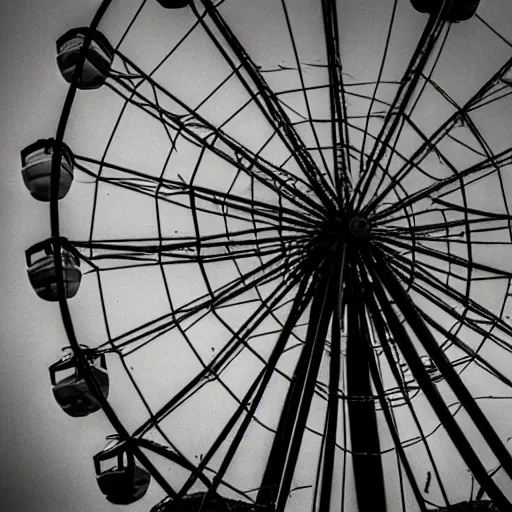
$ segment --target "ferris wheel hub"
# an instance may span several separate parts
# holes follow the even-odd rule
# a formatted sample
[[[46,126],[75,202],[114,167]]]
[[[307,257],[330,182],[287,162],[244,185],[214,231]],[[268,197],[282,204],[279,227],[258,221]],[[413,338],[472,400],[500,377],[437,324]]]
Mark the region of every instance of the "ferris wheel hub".
[[[369,221],[365,217],[359,216],[354,216],[349,220],[348,225],[348,229],[351,236],[361,239],[365,239],[369,238],[371,231],[371,226]]]
[[[371,223],[367,218],[357,215],[345,215],[326,222],[312,239],[312,247],[322,250],[329,249],[327,250],[337,251],[341,244],[360,244],[365,242],[371,238]]]

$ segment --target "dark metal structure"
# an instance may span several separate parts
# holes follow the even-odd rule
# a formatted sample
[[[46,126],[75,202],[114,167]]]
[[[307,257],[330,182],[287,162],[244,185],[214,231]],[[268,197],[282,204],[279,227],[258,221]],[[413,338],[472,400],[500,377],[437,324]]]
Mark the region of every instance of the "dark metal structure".
[[[380,2],[340,0],[226,0],[119,2],[104,0],[89,29],[80,29],[81,46],[73,46],[73,74],[65,77],[71,83],[55,138],[57,144],[68,142],[67,131],[101,124],[99,111],[90,120],[86,111],[72,108],[87,64],[105,111],[116,118],[107,140],[99,132],[93,156],[72,147],[75,171],[92,187],[87,237],[76,237],[60,228],[59,181],[62,152],[52,152],[51,233],[60,308],[78,372],[112,424],[128,464],[106,473],[102,490],[117,503],[129,503],[147,493],[150,475],[166,496],[153,510],[287,510],[344,511],[511,510],[512,458],[506,445],[510,430],[492,406],[512,397],[512,327],[509,322],[512,268],[508,259],[512,238],[509,197],[512,144],[491,121],[512,108],[507,76],[512,65],[507,37],[478,15],[478,2]],[[74,327],[66,296],[61,254],[62,234],[80,257],[98,301],[104,339],[86,340],[97,355],[118,360],[118,375],[109,368],[110,390],[120,381],[127,389],[124,403],[104,394]],[[485,40],[489,48],[477,88],[453,86],[452,76],[465,80],[450,45],[466,37]],[[149,285],[155,305],[143,319],[143,291],[131,309],[116,308],[127,294],[126,275],[135,288]],[[109,65],[95,73],[90,53],[99,32]],[[162,34],[162,49],[129,45],[149,29]],[[112,19],[131,8],[134,12],[121,35],[112,29]],[[244,38],[245,30],[259,22],[260,41]],[[66,199],[71,211],[81,185],[75,184]],[[117,229],[101,229],[102,223],[119,215]],[[142,483],[118,486],[135,478],[135,467]],[[133,140],[122,128],[126,123],[136,131]],[[128,197],[137,215],[122,205]],[[144,219],[149,209],[154,213],[151,225]],[[108,452],[97,454],[96,461],[109,459]],[[459,59],[471,63],[471,50]]]

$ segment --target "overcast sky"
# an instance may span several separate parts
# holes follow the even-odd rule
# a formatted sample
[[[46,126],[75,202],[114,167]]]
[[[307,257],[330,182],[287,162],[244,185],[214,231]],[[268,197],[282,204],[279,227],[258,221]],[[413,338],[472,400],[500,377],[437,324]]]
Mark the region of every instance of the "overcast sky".
[[[0,177],[0,231],[3,235],[0,278],[0,356],[1,452],[3,460],[0,470],[0,509],[29,512],[104,512],[117,509],[104,500],[97,487],[91,457],[102,448],[110,427],[100,414],[78,420],[67,416],[56,407],[50,388],[47,367],[60,356],[65,335],[56,305],[40,301],[29,287],[25,269],[24,250],[49,234],[48,206],[32,201],[21,182],[19,150],[35,140],[54,136],[67,88],[58,75],[55,64],[55,40],[67,29],[88,24],[100,2],[96,0],[46,0],[42,2],[19,0],[4,8],[0,23],[0,41],[2,69],[0,73],[0,112],[2,116],[0,143],[2,170]],[[213,62],[203,69],[193,60],[201,39],[184,53],[189,59],[172,78],[174,89],[192,103],[205,94],[201,87],[202,80],[215,80],[214,73],[223,71]],[[130,198],[120,195],[117,215],[111,211],[97,222],[99,233],[127,229],[133,236],[142,233],[153,219],[143,205],[128,219]],[[150,283],[136,297],[129,283],[122,284],[114,301],[126,317],[116,328],[143,321],[148,312],[140,304],[153,308],[157,300],[148,298],[158,289]],[[157,136],[141,133],[135,117],[125,122],[124,145],[112,151],[134,169],[147,164],[146,155],[131,149],[127,137],[143,139],[155,156],[156,167],[165,154]],[[162,20],[154,22],[152,35],[125,43],[128,55],[137,54],[151,69],[154,45],[163,41],[166,25]],[[377,43],[363,46],[356,37],[367,39],[366,34],[355,31],[351,43],[354,49],[351,71],[362,82],[373,54],[380,48]],[[74,310],[80,332],[94,338],[99,305],[84,300],[75,304],[92,307],[86,313],[77,306]],[[81,103],[70,129],[70,138],[86,153],[94,144],[94,139],[81,137],[79,115],[95,105]],[[233,10],[232,17],[240,22],[239,34],[247,35],[250,27],[265,27],[265,16],[258,17],[257,9],[249,15]],[[315,59],[315,41],[307,41],[309,18],[296,16],[296,27],[303,37],[303,60],[309,62]],[[112,120],[119,105],[113,104],[112,111],[91,110],[98,119],[96,137],[102,139],[112,127]],[[462,37],[452,51],[462,51],[467,62],[471,54],[487,45],[485,35],[468,41]],[[462,72],[465,83],[453,83],[447,78],[445,86],[455,95],[458,88],[468,90],[488,72],[485,65],[482,76]],[[509,138],[506,115],[502,112],[493,120],[496,145]],[[253,112],[250,131],[239,132],[245,144],[258,146],[258,116]],[[254,38],[248,39],[250,47],[271,67],[281,63],[277,56],[267,55]],[[490,0],[483,0],[480,12],[487,13],[500,30],[509,25],[490,6]],[[503,54],[490,51],[486,56],[489,71],[503,62]],[[157,493],[153,488],[147,500],[132,506],[134,512],[149,510]],[[125,21],[106,17],[106,25],[117,38]],[[164,356],[152,366],[157,380],[166,376]],[[114,403],[128,410],[131,397],[118,393],[113,396]],[[89,227],[75,218],[63,223],[78,232]],[[205,113],[223,118],[231,107],[213,109]],[[376,23],[372,35],[384,30],[377,24],[383,13],[374,10],[372,15]],[[280,33],[269,29],[268,38],[281,46]],[[181,287],[192,290],[195,283],[182,277]],[[421,26],[421,17],[411,15],[409,22]],[[195,73],[195,91],[190,91],[190,73]],[[126,279],[138,283],[145,278],[133,274]],[[365,15],[349,10],[354,20]],[[395,50],[399,55],[407,45],[396,45]],[[154,385],[148,384],[149,393],[158,394]],[[195,440],[182,438],[185,447]],[[373,3],[369,0],[361,4],[369,9]],[[85,200],[76,207],[86,211]]]

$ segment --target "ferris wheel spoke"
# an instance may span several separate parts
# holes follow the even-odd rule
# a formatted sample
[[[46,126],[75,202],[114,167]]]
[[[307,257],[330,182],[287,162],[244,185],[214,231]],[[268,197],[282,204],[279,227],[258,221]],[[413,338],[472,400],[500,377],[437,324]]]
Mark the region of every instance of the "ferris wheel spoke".
[[[410,286],[413,290],[450,316],[456,321],[458,326],[464,326],[476,334],[482,337],[476,349],[472,348],[453,333],[453,327],[448,330],[440,324],[430,315],[423,311],[421,313],[427,323],[432,326],[452,343],[473,359],[477,361],[499,380],[511,388],[512,382],[489,362],[480,356],[479,351],[486,341],[492,342],[503,350],[512,353],[512,345],[504,341],[497,335],[485,330],[479,324],[482,320],[491,323],[495,328],[504,332],[510,336],[512,331],[503,321],[471,299],[450,289],[431,276],[421,278],[416,277]],[[393,269],[404,283],[407,279],[406,269],[395,261],[392,265]],[[463,313],[457,312],[454,307],[448,304],[443,296],[452,299],[465,308]],[[436,293],[421,285],[427,284],[440,293]],[[481,318],[468,318],[468,312]]]
[[[415,224],[409,227],[386,227],[386,222],[376,223],[374,232],[378,240],[396,239],[420,242],[421,241],[433,244],[437,243],[444,244],[448,243],[453,244],[457,243],[467,245],[466,237],[477,237],[478,233],[499,232],[509,232],[512,215],[466,208],[462,206],[437,199],[432,199],[433,203],[443,206],[443,208],[436,210],[443,214],[459,212],[466,217],[457,220],[427,224]],[[393,222],[406,219],[413,221],[419,220],[431,214],[433,209],[417,211],[413,214],[393,217]],[[472,244],[506,245],[507,241],[488,241],[471,240]],[[482,218],[469,218],[469,215],[477,215]],[[455,230],[455,228],[466,228],[463,230]]]
[[[445,24],[436,16],[430,16],[416,48],[402,79],[396,95],[389,110],[371,153],[366,167],[361,176],[351,200],[355,203],[357,195],[357,206],[361,206],[373,178],[377,170],[377,162],[381,161],[384,156],[386,149],[399,127],[403,114],[408,106],[413,94],[416,90],[423,71]]]
[[[145,396],[141,392],[141,390],[127,364],[125,359],[121,358],[121,364],[124,369],[138,396],[148,414],[151,416],[153,415],[152,409]],[[103,286],[99,272],[97,274],[97,278],[103,317],[107,333],[107,337],[111,340],[111,332],[110,321],[107,312]],[[158,432],[161,436],[169,445],[176,455],[180,455],[179,451],[175,444],[174,445],[166,434],[161,428],[157,428]],[[97,353],[100,353],[99,348]],[[133,437],[130,439],[133,441]],[[161,475],[160,478],[164,478]]]
[[[139,342],[142,347],[148,340],[152,341],[154,336],[163,334],[172,329],[176,329],[179,323],[198,315],[203,311],[207,311],[224,305],[236,299],[259,284],[268,282],[295,268],[299,269],[303,266],[302,259],[302,251],[298,251],[288,263],[283,261],[282,255],[275,257],[258,267],[234,279],[214,290],[212,295],[206,294],[175,309],[170,313],[145,323],[114,338],[108,342],[116,346],[116,351]]]
[[[506,43],[506,45],[512,48],[512,42],[506,39],[504,35],[497,30],[490,24],[481,16],[477,13],[475,11],[475,17],[484,25],[488,28],[490,32],[491,32],[504,42]]]
[[[376,162],[377,170],[381,173],[382,177],[381,183],[385,183],[382,180],[386,178],[393,183],[394,188],[399,188],[405,195],[409,195],[403,186],[401,181],[395,179],[388,168],[391,161],[390,159],[387,166],[380,162]],[[378,137],[367,131],[350,121],[355,116],[349,117],[343,123],[346,128],[355,133],[360,133],[364,134],[365,139],[370,139],[375,143]],[[385,146],[387,152],[390,152],[391,156],[397,159],[404,164],[409,162],[409,158],[401,151],[396,146],[398,138],[393,145],[390,141]],[[361,159],[361,154],[368,160],[369,154],[353,146],[349,145],[347,149],[349,157]],[[405,120],[419,137],[426,139],[426,136],[412,121],[407,114],[402,114]],[[432,179],[428,172],[418,164],[413,164],[414,171],[421,173],[426,177]],[[379,186],[367,202],[374,207],[378,206],[372,201],[379,191]],[[379,112],[362,117],[370,117],[381,118],[382,116]],[[370,209],[368,205],[364,205],[361,212],[369,212]],[[350,95],[363,98],[371,99],[372,98],[352,93]],[[483,153],[478,154],[485,157]],[[429,149],[434,150],[434,146]]]
[[[440,205],[444,207],[448,210],[460,212],[470,215],[477,215],[485,219],[475,219],[475,221],[485,222],[496,221],[506,221],[508,225],[508,223],[512,221],[512,216],[508,212],[504,214],[502,213],[487,211],[479,209],[468,207],[467,206],[463,207],[454,203],[437,198],[432,198],[433,202]]]
[[[363,510],[387,510],[384,486],[383,468],[375,405],[371,386],[368,350],[370,343],[365,327],[365,321],[364,314],[357,289],[362,284],[353,278],[347,285],[348,289],[346,301],[347,327],[346,371],[347,375],[347,402],[350,432],[351,448],[356,492],[358,507]]]
[[[470,360],[464,364],[462,371],[474,360],[482,368],[491,375],[512,389],[512,381],[509,379],[493,365],[476,351],[472,349],[460,338],[448,330],[435,320],[432,316],[425,313],[421,313],[426,322],[438,332],[449,340],[453,345],[462,350],[470,357]],[[483,332],[479,332],[480,335],[484,335],[480,347],[486,341],[486,337]],[[476,333],[480,329],[474,329]]]
[[[104,170],[101,175],[79,163],[76,165],[81,171],[99,181],[110,185],[128,189],[142,194],[186,208],[190,209],[189,200],[191,195],[200,199],[203,206],[196,206],[196,209],[219,216],[226,216],[235,218],[246,219],[249,214],[257,220],[269,224],[292,224],[306,228],[314,224],[316,218],[310,214],[291,209],[278,202],[278,198],[275,199],[277,205],[270,201],[265,202],[252,197],[246,197],[187,183],[180,179],[174,180],[155,176],[136,170],[127,168],[104,161],[101,166]],[[96,165],[101,165],[90,157],[78,156],[77,160]],[[105,170],[111,171],[112,175],[107,176]]]
[[[439,127],[413,154],[397,171],[389,184],[364,207],[365,212],[375,209],[377,205],[381,203],[399,182],[403,181],[434,149],[444,138],[448,136],[453,128],[459,121],[463,115],[463,117],[473,109],[478,108],[482,97],[489,93],[495,86],[498,79],[509,71],[512,67],[512,58],[510,58],[465,104],[461,106],[451,115]],[[510,150],[505,150],[494,157],[488,158],[475,166],[477,169],[479,165],[489,168],[495,168],[505,164]],[[439,190],[456,180],[458,176],[447,178],[433,185]],[[466,172],[474,172],[468,169],[459,171],[458,175],[465,176]],[[387,210],[378,213],[379,216]],[[446,98],[446,94],[442,95]]]
[[[248,237],[255,233],[254,228],[203,235],[199,237],[199,244],[196,243],[197,238],[187,237],[178,237],[174,236],[170,237],[147,238],[143,237],[139,238],[96,239],[91,241],[70,241],[70,244],[76,247],[98,249],[109,249],[112,247],[119,249],[126,250],[130,249],[136,244],[144,248],[148,243],[151,248],[158,246],[161,250],[186,249],[199,245],[206,248],[211,247],[229,247],[229,246],[257,244],[259,240]],[[282,240],[288,240],[286,236],[280,237],[265,237],[265,234],[269,235],[274,234],[278,229],[274,227],[260,227],[256,231],[260,236],[260,240],[271,242]]]
[[[370,376],[377,393],[378,399],[382,409],[388,429],[393,440],[397,455],[404,468],[408,482],[412,489],[417,503],[420,508],[421,512],[427,511],[423,497],[419,488],[408,458],[401,441],[400,436],[396,427],[396,422],[391,408],[386,398],[384,386],[380,376],[379,367],[373,350],[369,341],[371,329],[368,325],[368,319],[364,311],[360,310],[359,317],[363,333],[363,338],[367,343],[362,344],[362,351],[366,352]],[[363,483],[366,478],[362,475]],[[384,493],[384,487],[381,492]],[[401,488],[402,493],[404,488]]]
[[[336,149],[333,155],[334,159],[333,170],[337,195],[347,201],[352,188],[352,182],[351,161],[348,151],[350,144],[348,127],[343,121],[347,119],[346,100],[346,93],[343,80],[341,56],[339,49],[338,14],[336,2],[331,0],[322,0],[322,7],[324,22],[325,39],[327,52],[329,76],[329,93],[330,99],[332,143]]]
[[[398,368],[397,359],[390,346],[391,330],[383,311],[378,304],[377,296],[369,279],[369,272],[365,265],[364,271],[362,272],[363,292],[370,320],[372,331],[380,342],[386,357],[389,367],[419,434],[419,441],[424,447],[445,504],[449,505],[449,499],[431,448],[429,444],[428,438],[434,433],[436,429],[429,433],[425,432],[414,406],[405,383],[403,377]],[[401,446],[407,447],[408,443],[403,440],[399,440],[399,443],[394,442],[397,449]]]
[[[386,166],[379,162],[377,170],[381,170],[381,176],[377,184],[373,184],[374,192],[368,196],[362,211],[367,212],[378,206],[376,199],[378,197],[385,197],[387,194],[381,194],[383,188],[386,182],[386,177],[397,188],[403,189],[402,181],[398,180],[391,174],[390,169],[391,165],[398,159],[403,164],[411,164],[414,171],[422,174],[429,179],[438,179],[428,173],[426,166],[422,165],[423,159],[431,153],[425,153],[419,161],[415,162],[411,162],[397,147],[400,140],[400,135],[406,126],[423,142],[428,144],[428,137],[413,120],[410,114],[402,113],[402,124],[394,142],[389,141],[386,151],[390,153]],[[452,161],[437,147],[431,146],[430,151],[435,153],[440,163],[446,166],[455,175],[458,171]],[[453,141],[457,143],[464,149],[474,150],[461,142]],[[480,155],[485,157],[485,154],[479,153]],[[374,137],[367,133],[366,136]],[[449,132],[445,135],[450,137]],[[407,174],[403,176],[405,180]],[[459,106],[455,106],[459,110]]]
[[[226,42],[249,76],[257,91],[257,95],[241,73],[237,73],[237,76],[248,92],[252,96],[274,130],[278,132],[281,139],[294,157],[302,172],[307,179],[311,188],[319,199],[324,208],[332,210],[336,200],[332,189],[305,148],[301,139],[294,129],[290,120],[274,93],[266,82],[258,68],[223,19],[210,0],[201,0],[206,11]],[[205,22],[201,20],[203,27],[225,59],[234,70],[238,67]],[[199,16],[197,9],[192,5],[195,15]],[[258,96],[261,96],[263,103],[259,101]]]
[[[393,143],[389,142],[384,146],[386,151],[390,153],[392,157],[397,157],[402,163],[409,163],[409,158],[397,148],[398,139]],[[374,135],[368,131],[366,133],[363,129],[347,120],[345,124],[353,131],[363,133],[367,139],[371,139],[374,143],[378,140],[376,135]],[[424,139],[426,138],[425,134],[421,131],[407,114],[403,114],[404,121],[409,125],[418,136]],[[381,162],[376,162],[379,171],[386,176],[391,176],[389,169],[389,160],[387,165],[385,165]],[[380,113],[369,114],[369,117],[382,118]],[[424,172],[418,164],[413,167],[417,171]],[[361,152],[368,161],[369,155],[363,149]],[[395,180],[396,187],[401,183]],[[366,211],[368,208],[365,204],[363,211]],[[356,148],[348,148],[357,150]],[[371,198],[368,202],[371,203]],[[385,144],[382,141],[381,144]]]
[[[489,342],[500,348],[510,354],[512,349],[505,344],[500,338],[495,335],[490,334],[480,327],[477,322],[470,320],[465,316],[452,311],[442,301],[432,294],[425,291],[417,285],[413,285],[413,289],[420,295],[429,300],[432,304],[451,316],[457,323],[449,330],[444,327],[426,313],[422,313],[425,321],[441,334],[455,346],[464,352],[468,357],[464,363],[465,367],[470,362],[476,361],[479,366],[507,386],[512,388],[512,382],[501,372],[487,360],[480,356],[479,352],[485,343]],[[475,350],[453,333],[455,325],[458,331],[462,326],[467,327],[470,331],[482,337],[478,345]],[[396,273],[400,276],[400,271]]]
[[[135,440],[135,443],[141,447],[162,457],[191,472],[197,471],[195,465],[174,452],[165,446],[159,444],[147,439],[140,438]],[[209,489],[211,486],[211,480],[206,476],[206,472],[212,473],[216,476],[216,472],[212,469],[207,467],[201,474],[197,474],[197,479]],[[222,484],[246,499],[250,501],[250,497],[243,491],[229,484],[230,483],[222,479]],[[181,496],[181,493],[177,493],[174,497],[178,500]]]
[[[408,300],[404,297],[399,283],[395,283],[390,271],[384,269],[381,263],[378,277],[374,269],[370,267],[375,290],[382,311],[386,318],[394,338],[418,383],[443,425],[446,431],[470,470],[491,499],[499,506],[508,508],[510,503],[501,490],[489,476],[485,468],[436,388],[433,384],[419,357],[408,333],[396,313],[391,307],[386,292],[390,293],[392,298],[397,299],[397,305],[407,318],[410,311],[417,320],[417,312],[409,304]],[[450,375],[450,386],[458,376],[448,362],[443,357],[443,353],[439,354],[440,349],[436,350],[436,344],[427,328],[423,328],[420,323],[413,322],[410,326],[421,341],[425,344],[430,356],[434,355],[433,360],[444,376]],[[504,447],[500,447],[495,455],[499,458],[508,458],[508,454],[502,453]],[[461,400],[465,407],[474,400],[470,396],[469,400]],[[383,273],[385,282],[381,284]],[[498,438],[497,444],[502,445]],[[406,308],[406,314],[402,308]]]
[[[429,267],[423,263],[418,261],[411,280],[408,270],[409,262],[405,259],[397,252],[383,247],[382,250],[390,254],[389,264],[401,272],[403,282],[414,288],[423,293],[427,293],[432,297],[430,289],[434,289],[439,293],[434,296],[440,303],[445,300],[439,296],[450,299],[459,306],[463,307],[465,313],[469,312],[477,316],[483,321],[490,323],[496,328],[508,336],[512,336],[512,329],[498,316],[471,298],[466,290],[464,294],[451,287],[445,282],[433,275],[431,271],[439,271],[436,267],[431,266]],[[446,312],[458,319],[464,319],[473,330],[477,330],[478,333],[493,337],[492,333],[488,333],[478,326],[478,321],[466,319],[466,314],[462,315],[458,313],[450,306],[444,302],[446,305]],[[512,345],[503,342],[503,346],[512,349]]]
[[[285,169],[270,162],[238,142],[219,127],[214,126],[192,109],[157,83],[150,76],[145,76],[145,80],[152,87],[154,99],[149,98],[125,80],[118,78],[115,83],[126,90],[127,96],[120,90],[114,88],[115,92],[127,101],[134,105],[162,124],[169,135],[174,146],[177,141],[177,137],[181,136],[198,147],[207,149],[228,164],[260,182],[270,189],[283,195],[295,205],[313,208],[313,212],[319,210],[319,204],[310,197],[310,185],[299,176],[289,172]],[[164,100],[158,100],[158,94],[166,95],[167,104],[170,100],[177,110],[185,113],[178,114],[162,107]],[[135,64],[123,56],[129,65],[139,72],[143,73]]]
[[[293,329],[309,304],[312,297],[311,291],[312,289],[310,280],[308,276],[302,278],[291,308],[269,358],[258,378],[253,384],[247,398],[253,397],[249,405],[248,400],[232,417],[208,453],[205,458],[211,457],[226,438],[240,417],[242,412],[247,411],[243,421],[238,429],[217,473],[209,492],[214,493],[222,478],[232,461],[236,451],[243,439],[248,427],[255,416],[258,407],[266,391],[273,374],[277,370],[276,366],[292,334]],[[189,481],[180,492],[186,492],[193,481]],[[198,469],[208,461],[203,459]]]
[[[135,438],[134,441],[138,446],[161,456],[190,471],[194,471],[195,467],[192,463],[174,451],[165,446],[159,444],[147,439],[141,438]],[[211,485],[211,481],[203,474],[199,474],[198,479],[208,487]]]
[[[298,72],[300,83],[300,90],[303,96],[306,112],[305,116],[294,110],[281,99],[275,96],[275,100],[281,105],[290,110],[296,115],[303,118],[305,117],[304,122],[310,126],[315,144],[314,150],[318,150],[320,159],[323,167],[323,174],[330,180],[330,186],[333,185],[332,177],[329,172],[329,167],[325,158],[324,152],[320,149],[322,145],[314,123],[314,116],[312,110],[311,102],[308,95],[304,74],[300,60],[296,37],[290,18],[287,0],[281,0],[281,4],[285,19],[288,35],[293,49],[294,61],[295,66],[293,68]],[[294,129],[299,124],[290,122],[290,127]],[[311,148],[306,148],[307,152],[311,152]],[[285,71],[284,67],[281,71]]]
[[[490,90],[481,97],[479,101],[474,104],[467,112],[469,113],[490,105],[503,99],[510,97],[512,93],[511,87],[512,83],[508,78],[502,77],[498,79],[503,85],[496,89]]]
[[[332,311],[332,303],[329,299],[335,296],[338,282],[334,263],[327,261],[321,266],[310,312],[310,320],[304,344],[294,371],[293,384],[289,388],[282,411],[277,430],[267,462],[258,494],[257,503],[264,504],[275,503],[277,511],[283,511],[291,488],[292,480],[309,411],[316,386],[316,380],[323,351],[323,342],[326,336]]]
[[[342,313],[343,296],[344,292],[343,281],[346,269],[347,257],[347,249],[346,245],[341,249],[340,273],[338,277],[337,292],[333,293],[333,307],[331,331],[330,358],[328,392],[326,408],[325,427],[320,460],[322,464],[318,469],[322,471],[319,502],[319,510],[330,510],[336,448],[337,442],[339,400],[341,367],[339,354],[341,353]]]
[[[387,244],[404,249],[413,251],[418,254],[430,256],[440,261],[444,261],[457,267],[465,269],[469,272],[477,270],[489,273],[496,277],[507,278],[512,278],[512,273],[508,270],[502,269],[474,261],[471,257],[465,258],[452,254],[446,253],[436,249],[430,248],[420,244],[414,244],[406,243],[390,238],[385,240]]]
[[[389,81],[383,80],[383,75],[386,62],[388,58],[389,47],[391,38],[391,33],[394,26],[397,9],[397,1],[395,0],[391,12],[383,53],[379,67],[377,78],[368,84],[374,86],[372,95],[363,95],[355,93],[359,98],[369,100],[369,105],[365,113],[361,117],[366,119],[364,128],[358,128],[363,132],[363,137],[361,145],[361,154],[366,156],[367,163],[371,159],[366,155],[366,145],[369,135],[376,141],[372,147],[372,152],[375,150],[377,141],[379,137],[370,135],[370,123],[376,116],[381,117],[386,121],[389,118],[387,112],[391,112],[393,103],[388,101],[384,101],[377,97],[377,93],[380,86],[384,84],[389,84]],[[373,106],[376,104],[384,105],[385,111],[377,114],[373,112]],[[364,159],[361,158],[359,164],[359,180],[363,176],[364,164]],[[395,85],[402,86],[403,80],[395,82]]]
[[[111,271],[125,268],[124,264],[114,265],[126,261],[143,262],[147,265],[153,265],[158,264],[162,266],[184,264],[207,264],[222,261],[266,257],[282,253],[287,253],[292,247],[301,247],[300,238],[294,236],[286,237],[274,237],[232,241],[231,234],[217,241],[208,241],[209,237],[199,237],[196,241],[186,240],[166,244],[158,243],[154,245],[139,244],[137,240],[132,240],[130,245],[113,243],[83,242],[74,242],[74,247],[81,247],[89,249],[93,254],[86,260],[96,265],[98,271]],[[99,267],[98,262],[105,261],[108,266]],[[251,234],[258,233],[255,229]]]
[[[189,396],[197,391],[198,387],[205,385],[213,374],[217,380],[223,369],[230,363],[240,350],[248,346],[242,340],[251,334],[269,314],[270,306],[281,301],[295,284],[291,283],[287,285],[280,285],[275,290],[276,296],[269,297],[266,301],[262,302],[255,311],[233,335],[223,348],[211,362],[184,387],[179,391],[163,406],[154,414],[153,418],[142,425],[135,431],[134,436],[140,436],[146,434],[154,425],[159,423],[174,410]],[[304,291],[304,295],[298,296],[291,309],[286,329],[283,330],[270,359],[266,362],[265,367],[254,382],[245,399],[239,402],[239,406],[235,415],[223,431],[221,437],[211,448],[211,452],[205,456],[203,465],[200,464],[199,468],[203,468],[216,451],[243,412],[246,411],[249,399],[253,397],[258,385],[261,392],[265,389],[269,377],[268,372],[277,371],[275,367],[277,360],[282,353],[294,326],[298,319],[297,313],[303,311],[309,303],[310,292],[305,288],[308,283],[308,277],[301,279],[299,289]],[[253,416],[256,409],[257,403],[253,406],[248,422]]]

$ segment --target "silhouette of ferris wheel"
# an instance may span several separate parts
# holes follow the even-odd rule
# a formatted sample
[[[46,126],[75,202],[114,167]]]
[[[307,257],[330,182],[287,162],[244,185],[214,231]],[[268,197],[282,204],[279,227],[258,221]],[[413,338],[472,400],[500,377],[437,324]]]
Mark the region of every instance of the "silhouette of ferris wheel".
[[[89,27],[69,29],[57,42],[57,67],[69,87],[55,137],[39,140],[21,151],[23,181],[33,197],[50,205],[50,236],[26,250],[28,278],[39,298],[59,304],[69,342],[65,355],[49,368],[55,401],[69,416],[82,417],[102,410],[114,429],[106,448],[93,457],[100,491],[114,504],[132,504],[145,496],[153,512],[190,510],[343,511],[512,510],[509,401],[512,397],[511,217],[509,207],[512,146],[510,137],[512,44],[504,30],[512,17],[505,8],[473,0],[360,0],[103,0]]]

